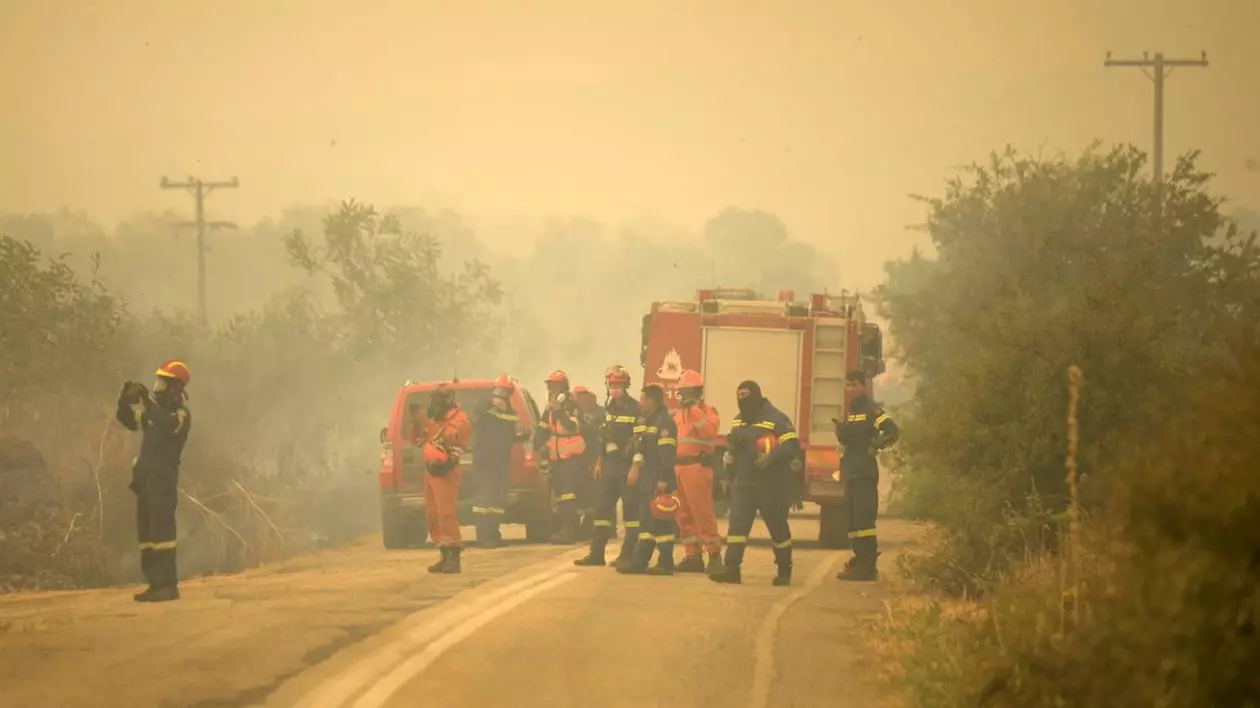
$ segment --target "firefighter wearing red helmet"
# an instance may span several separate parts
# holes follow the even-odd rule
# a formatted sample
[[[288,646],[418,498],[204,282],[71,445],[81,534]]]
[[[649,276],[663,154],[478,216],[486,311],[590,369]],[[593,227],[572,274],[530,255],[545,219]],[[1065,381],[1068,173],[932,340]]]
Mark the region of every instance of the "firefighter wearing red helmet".
[[[596,465],[600,479],[599,496],[594,513],[593,534],[587,557],[574,561],[577,566],[606,566],[605,549],[614,532],[618,500],[622,505],[623,523],[625,531],[620,552],[615,562],[617,569],[629,570],[640,532],[639,512],[641,505],[639,492],[627,484],[633,460],[636,423],[640,414],[640,403],[627,393],[631,380],[629,372],[622,365],[614,365],[606,371],[605,380],[608,396],[604,407],[605,415],[600,437],[599,459]]]
[[[471,434],[468,416],[455,401],[454,390],[443,383],[432,392],[427,410],[428,421],[422,440],[415,441],[422,447],[422,455],[426,466],[425,483],[425,509],[429,535],[440,551],[440,559],[428,568],[428,572],[453,574],[461,571],[460,555],[462,542],[457,509],[463,469],[460,465],[460,459],[468,447]]]
[[[709,576],[712,581],[727,583],[741,583],[741,567],[749,534],[758,512],[769,531],[778,572],[772,583],[777,586],[791,585],[792,543],[788,519],[792,481],[800,465],[800,442],[790,420],[763,395],[759,385],[753,381],[743,381],[737,388],[738,413],[727,436],[727,452],[723,460],[733,482],[724,571]]]
[[[124,383],[117,402],[116,418],[125,428],[143,433],[140,451],[134,465],[130,487],[137,499],[137,536],[140,547],[140,564],[149,588],[133,596],[137,602],[161,602],[179,599],[176,553],[176,510],[178,495],[178,477],[181,455],[191,427],[191,417],[185,403],[185,389],[191,378],[189,367],[180,360],[168,360],[157,369],[152,390],[131,381]]]
[[[476,535],[478,547],[493,548],[502,546],[501,525],[506,513],[510,480],[510,463],[513,447],[519,440],[529,437],[529,432],[520,432],[520,418],[512,403],[516,385],[510,377],[504,375],[495,380],[491,397],[477,413],[473,438],[473,460],[475,483],[477,491],[472,510],[476,520]]]
[[[677,432],[672,415],[666,405],[664,390],[659,384],[648,384],[643,389],[640,418],[636,424],[631,468],[626,483],[647,501],[649,513],[640,513],[641,527],[638,541],[629,567],[618,567],[619,572],[659,575],[672,575],[675,571],[673,552],[676,535],[676,527],[672,512],[676,510],[676,504],[662,506],[654,501],[662,494],[673,496],[677,489],[675,467],[677,444]],[[649,567],[654,550],[659,552],[656,565]]]
[[[577,492],[584,474],[586,444],[582,429],[580,412],[570,390],[569,377],[561,370],[555,370],[545,380],[548,391],[548,403],[539,420],[533,443],[540,460],[540,468],[551,476],[552,491],[556,498],[559,527],[550,542],[559,545],[573,544],[576,540],[578,507]]]
[[[697,371],[685,370],[677,382],[680,404],[673,417],[678,431],[678,447],[677,470],[680,506],[677,519],[686,556],[678,566],[678,572],[706,572],[704,553],[709,557],[708,571],[712,574],[724,571],[722,548],[713,501],[716,443],[720,428],[720,418],[717,410],[703,402],[704,379]]]

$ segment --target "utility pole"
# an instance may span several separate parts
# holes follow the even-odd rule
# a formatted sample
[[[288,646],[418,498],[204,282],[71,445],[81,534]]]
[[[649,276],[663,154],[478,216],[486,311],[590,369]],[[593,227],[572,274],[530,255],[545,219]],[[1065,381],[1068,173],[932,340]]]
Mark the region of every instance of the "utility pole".
[[[1164,80],[1178,67],[1208,67],[1208,62],[1205,50],[1199,59],[1168,59],[1158,51],[1152,58],[1145,52],[1142,59],[1111,59],[1111,52],[1107,52],[1104,66],[1109,68],[1116,67],[1135,67],[1140,69],[1154,82],[1154,137],[1153,158],[1154,182],[1157,187],[1163,183]]]
[[[239,180],[235,176],[229,181],[206,181],[189,176],[184,182],[172,182],[163,175],[159,186],[164,189],[184,189],[194,196],[196,207],[196,219],[192,222],[181,222],[182,226],[195,226],[197,230],[198,296],[198,320],[203,325],[208,322],[207,312],[205,255],[206,249],[206,229],[236,228],[234,223],[226,221],[205,221],[204,199],[214,189],[239,187]]]

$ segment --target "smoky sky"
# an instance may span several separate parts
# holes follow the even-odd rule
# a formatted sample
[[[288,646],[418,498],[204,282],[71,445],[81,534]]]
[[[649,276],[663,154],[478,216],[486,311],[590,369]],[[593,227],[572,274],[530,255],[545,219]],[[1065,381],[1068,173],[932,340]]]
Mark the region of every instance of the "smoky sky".
[[[1168,81],[1165,146],[1169,155],[1202,148],[1202,165],[1219,175],[1216,189],[1239,204],[1260,203],[1260,130],[1260,0],[1058,0],[911,0],[811,2],[415,2],[292,0],[197,2],[1,0],[0,73],[7,105],[0,118],[0,211],[47,211],[67,205],[109,222],[145,209],[190,209],[187,197],[156,188],[160,176],[241,177],[242,188],[212,196],[209,206],[217,217],[246,221],[277,213],[287,205],[353,197],[373,203],[453,207],[471,216],[491,246],[517,252],[527,246],[528,224],[548,214],[581,214],[610,221],[648,212],[693,229],[726,204],[767,209],[780,214],[793,234],[837,255],[847,281],[865,287],[879,280],[882,261],[904,253],[924,237],[904,230],[923,215],[909,193],[938,194],[949,171],[1008,143],[1024,150],[1076,153],[1095,139],[1150,147],[1152,88],[1139,71],[1102,68],[1106,50],[1125,56],[1158,50],[1177,57],[1208,51],[1211,68],[1177,70]]]

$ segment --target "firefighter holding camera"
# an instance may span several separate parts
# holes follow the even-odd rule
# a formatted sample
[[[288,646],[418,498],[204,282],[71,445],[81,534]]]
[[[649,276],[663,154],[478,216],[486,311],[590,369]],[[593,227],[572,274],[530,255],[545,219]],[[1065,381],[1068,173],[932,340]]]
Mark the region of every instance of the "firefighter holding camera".
[[[152,390],[131,381],[124,383],[117,402],[116,418],[125,428],[143,433],[140,451],[134,465],[130,488],[136,496],[136,524],[141,556],[141,570],[148,584],[147,589],[133,596],[136,602],[165,602],[179,599],[176,553],[176,510],[178,498],[180,460],[191,426],[191,417],[185,403],[185,389],[191,379],[189,367],[179,360],[168,360],[157,369]]]

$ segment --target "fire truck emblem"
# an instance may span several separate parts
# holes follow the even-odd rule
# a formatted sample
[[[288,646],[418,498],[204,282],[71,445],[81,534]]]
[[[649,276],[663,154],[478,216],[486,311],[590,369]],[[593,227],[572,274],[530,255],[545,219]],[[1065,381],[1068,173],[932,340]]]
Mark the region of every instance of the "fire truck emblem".
[[[681,378],[683,367],[681,357],[676,348],[671,348],[665,355],[662,363],[657,372],[657,376],[663,380],[676,381]]]

